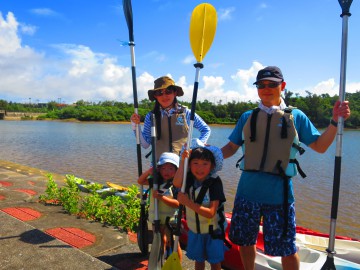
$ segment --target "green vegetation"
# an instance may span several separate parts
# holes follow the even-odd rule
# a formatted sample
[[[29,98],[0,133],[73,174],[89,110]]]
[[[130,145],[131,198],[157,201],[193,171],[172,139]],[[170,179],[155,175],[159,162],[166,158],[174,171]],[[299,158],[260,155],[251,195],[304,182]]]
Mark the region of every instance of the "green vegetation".
[[[107,101],[95,103],[81,100],[72,105],[59,104],[53,101],[46,104],[23,104],[8,102],[0,99],[0,110],[27,112],[44,112],[44,116],[38,117],[39,120],[44,119],[76,119],[80,121],[130,121],[130,117],[133,112],[133,104],[123,102],[111,101]],[[323,128],[328,126],[332,113],[333,104],[339,99],[336,95],[332,97],[327,94],[318,95],[307,92],[307,96],[303,97],[296,95],[290,91],[286,91],[284,99],[287,104],[298,108],[308,115],[317,128]],[[257,107],[257,103],[251,102],[236,102],[234,101],[225,103],[221,100],[215,104],[207,100],[203,101],[198,101],[196,105],[196,113],[200,115],[207,124],[235,124],[242,113],[250,109]],[[351,116],[345,123],[345,127],[350,128],[360,128],[360,90],[355,93],[347,93],[345,99],[349,101],[352,112]],[[139,103],[139,113],[143,122],[146,114],[153,109],[153,103],[146,98]],[[191,109],[191,102],[179,102]]]
[[[117,196],[113,194],[108,196],[103,196],[96,192],[98,187],[102,188],[104,186],[100,184],[90,184],[86,181],[73,175],[66,175],[65,180],[66,184],[62,187],[58,187],[51,174],[47,174],[48,181],[45,193],[39,196],[40,203],[61,205],[67,213],[81,217],[117,227],[121,228],[124,231],[136,231],[140,216],[140,200],[138,197],[139,191],[137,186],[133,185],[129,187],[127,193],[122,196]],[[90,188],[90,193],[81,193],[78,184],[89,186]]]

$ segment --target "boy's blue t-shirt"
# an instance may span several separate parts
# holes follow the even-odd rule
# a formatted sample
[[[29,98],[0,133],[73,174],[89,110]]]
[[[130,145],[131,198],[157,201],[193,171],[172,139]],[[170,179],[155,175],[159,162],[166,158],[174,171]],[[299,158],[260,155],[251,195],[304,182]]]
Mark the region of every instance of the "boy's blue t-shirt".
[[[284,196],[283,179],[279,176],[261,172],[250,172],[242,171],[239,182],[236,195],[251,201],[268,204],[282,204]],[[299,109],[293,109],[292,114],[294,118],[294,124],[298,134],[300,142],[308,146],[315,141],[320,135],[319,131],[318,131],[307,116]],[[231,142],[237,145],[241,145],[242,139],[242,129],[252,112],[252,109],[242,114],[229,138]],[[294,202],[294,198],[292,180],[290,180],[289,189],[289,203]]]

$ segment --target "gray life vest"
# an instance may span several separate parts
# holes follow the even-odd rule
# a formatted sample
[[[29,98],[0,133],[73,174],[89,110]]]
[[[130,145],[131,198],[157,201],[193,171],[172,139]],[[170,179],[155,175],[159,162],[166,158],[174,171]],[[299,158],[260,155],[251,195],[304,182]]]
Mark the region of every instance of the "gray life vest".
[[[173,114],[169,117],[165,115],[161,118],[161,139],[156,141],[156,156],[157,161],[163,152],[172,152],[176,154],[179,154],[184,143],[186,143],[188,135],[189,127],[186,120],[186,112],[185,114],[186,107],[181,106],[181,109],[177,112]]]
[[[241,170],[248,171],[260,171],[272,174],[280,175],[284,173],[287,177],[292,177],[299,173],[302,177],[306,177],[305,173],[302,171],[296,158],[297,153],[302,154],[306,151],[300,145],[299,138],[295,127],[291,107],[284,110],[279,110],[272,114],[268,114],[258,108],[255,108],[243,127],[243,140],[242,144],[243,156],[237,163]]]
[[[204,234],[209,234],[214,239],[219,239],[223,240],[225,245],[231,250],[231,245],[229,241],[225,238],[225,231],[227,226],[227,222],[225,216],[224,202],[221,202],[218,207],[216,213],[213,218],[209,219],[198,214],[196,212],[189,208],[186,209],[186,218],[189,229],[195,233]],[[210,177],[204,181],[201,186],[197,187],[197,188],[193,185],[188,188],[187,192],[192,200],[196,203],[204,206],[209,208],[210,202],[209,187],[218,179]]]

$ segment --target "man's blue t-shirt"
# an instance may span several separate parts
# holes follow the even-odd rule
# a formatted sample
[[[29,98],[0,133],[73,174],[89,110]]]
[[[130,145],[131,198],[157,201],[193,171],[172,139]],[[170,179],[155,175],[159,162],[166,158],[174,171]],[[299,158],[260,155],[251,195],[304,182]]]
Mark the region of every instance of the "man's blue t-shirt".
[[[239,182],[236,195],[251,201],[268,204],[282,204],[284,196],[283,179],[279,176],[261,172],[250,172],[242,171]],[[298,134],[300,142],[308,146],[315,141],[320,135],[319,131],[318,131],[307,116],[301,111],[297,109],[293,109],[292,114],[294,118],[294,124]],[[241,145],[242,139],[242,131],[245,124],[252,112],[252,109],[242,114],[229,138],[231,142],[237,145]],[[288,202],[290,203],[294,202],[294,198],[292,181],[290,179]]]

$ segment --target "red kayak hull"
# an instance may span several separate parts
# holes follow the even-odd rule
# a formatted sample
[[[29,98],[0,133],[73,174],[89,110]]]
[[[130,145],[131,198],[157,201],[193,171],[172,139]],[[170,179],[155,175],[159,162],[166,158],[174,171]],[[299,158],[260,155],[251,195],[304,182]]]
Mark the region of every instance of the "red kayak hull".
[[[231,249],[225,252],[225,258],[222,263],[222,267],[226,269],[233,270],[243,270],[242,262],[240,256],[239,252],[240,248],[239,246],[232,243],[228,237],[230,226],[232,214],[230,213],[226,213],[226,217],[228,225],[225,234],[225,239],[231,243]],[[318,232],[301,226],[297,226],[296,229],[297,233],[301,234],[305,234],[323,237],[329,237],[329,234]],[[187,243],[187,232],[189,229],[185,219],[182,219],[182,233],[179,239],[180,243],[185,247]],[[264,245],[263,236],[261,232],[260,232],[258,237],[256,246],[258,250],[264,251]],[[354,238],[341,236],[336,236],[337,239],[356,241],[360,241],[360,240]]]

